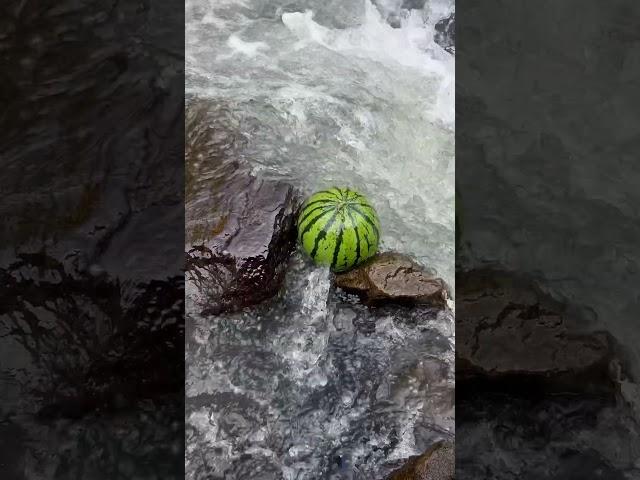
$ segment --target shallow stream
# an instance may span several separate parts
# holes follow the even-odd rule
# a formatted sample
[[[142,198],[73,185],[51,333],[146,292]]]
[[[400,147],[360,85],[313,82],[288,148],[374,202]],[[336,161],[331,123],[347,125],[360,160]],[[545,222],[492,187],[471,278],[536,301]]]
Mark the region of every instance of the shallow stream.
[[[453,12],[453,2],[285,1],[215,1],[187,0],[187,96],[210,99],[223,106],[243,140],[240,154],[258,174],[290,183],[306,194],[334,184],[352,186],[367,195],[379,212],[383,229],[382,247],[409,254],[452,284],[454,275],[454,57],[434,42],[435,23]],[[438,438],[453,439],[454,327],[452,314],[425,309],[382,308],[370,311],[353,298],[335,291],[329,271],[313,267],[298,252],[293,256],[282,293],[271,301],[240,313],[204,318],[187,309],[186,388],[186,478],[265,479],[381,479],[399,460],[423,451]]]

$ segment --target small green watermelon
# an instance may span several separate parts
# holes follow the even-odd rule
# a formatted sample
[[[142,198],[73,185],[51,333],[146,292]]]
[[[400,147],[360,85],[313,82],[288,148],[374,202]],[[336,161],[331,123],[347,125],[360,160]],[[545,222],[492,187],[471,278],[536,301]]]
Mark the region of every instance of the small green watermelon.
[[[314,194],[305,201],[300,212],[297,224],[298,239],[303,249],[313,260],[316,264],[329,266],[335,272],[346,271],[372,257],[377,251],[380,235],[380,225],[377,213],[373,207],[363,195],[349,188],[333,187]]]

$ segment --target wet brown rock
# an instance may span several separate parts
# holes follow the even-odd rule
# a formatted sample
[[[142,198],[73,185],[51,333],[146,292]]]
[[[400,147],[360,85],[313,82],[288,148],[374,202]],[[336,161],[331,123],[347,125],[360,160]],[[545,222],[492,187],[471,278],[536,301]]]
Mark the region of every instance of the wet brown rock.
[[[291,252],[295,244],[295,215],[299,202],[297,192],[289,185],[276,181],[258,178],[250,173],[248,166],[241,159],[241,152],[244,141],[230,112],[220,105],[200,101],[187,107],[186,120],[187,143],[186,152],[186,258],[187,297],[204,313],[216,313],[238,309],[264,300],[276,294],[280,287]]]
[[[410,458],[405,465],[388,476],[386,480],[451,480],[455,478],[455,452],[453,444],[446,442],[438,442],[429,448],[426,452],[419,456]]]
[[[368,262],[350,271],[336,275],[336,285],[348,291],[358,293],[368,304],[383,303],[387,302],[392,303],[425,304],[442,308],[446,306],[447,288],[444,281],[431,275],[422,267],[407,256],[391,252],[387,252],[378,255]]]
[[[456,386],[464,388],[465,383],[481,381],[499,389],[509,388],[534,392],[601,393],[612,392],[614,387],[610,374],[610,364],[614,354],[613,340],[607,333],[578,331],[573,320],[562,305],[543,292],[531,282],[503,272],[486,270],[462,273],[457,275],[456,304]]]

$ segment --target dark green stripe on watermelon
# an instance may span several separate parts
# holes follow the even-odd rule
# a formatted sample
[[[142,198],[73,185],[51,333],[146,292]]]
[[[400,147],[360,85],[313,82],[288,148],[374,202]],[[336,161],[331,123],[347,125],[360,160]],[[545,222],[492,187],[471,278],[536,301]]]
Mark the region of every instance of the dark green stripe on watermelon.
[[[327,214],[331,213],[334,209],[329,209],[327,210],[322,212],[317,216],[311,220],[307,224],[304,228],[300,235],[300,238],[303,239],[304,235],[311,230],[316,223],[319,219]]]
[[[342,244],[344,234],[344,230],[345,229],[341,228],[338,233],[336,243],[336,245],[334,249],[332,261],[331,266],[332,270],[336,268],[339,254]]]
[[[376,237],[379,237],[379,232],[378,228],[375,223],[374,220],[365,214],[358,208],[356,206],[352,206],[352,209],[357,213],[362,216],[365,220],[373,229],[375,233]]]
[[[319,246],[320,241],[325,238],[331,227],[334,223],[339,214],[340,213],[338,209],[334,209],[334,213],[329,221],[318,234],[315,239],[314,243],[314,247],[311,253],[311,257],[315,259],[317,250]]]
[[[313,213],[318,211],[321,210],[327,210],[331,209],[331,210],[335,209],[335,205],[324,205],[320,206],[317,206],[313,208],[305,208],[305,212],[303,217],[300,220],[300,224],[301,224],[309,218]]]
[[[328,205],[335,205],[335,201],[334,200],[326,199],[319,199],[321,200],[316,200],[303,206],[303,210],[307,210],[308,208],[312,206],[321,204]]]
[[[356,257],[354,262],[354,266],[358,264],[360,260],[361,251],[360,240],[360,233],[359,233],[357,224],[350,209],[347,209],[348,215],[351,221],[352,225],[354,229],[356,240]]]

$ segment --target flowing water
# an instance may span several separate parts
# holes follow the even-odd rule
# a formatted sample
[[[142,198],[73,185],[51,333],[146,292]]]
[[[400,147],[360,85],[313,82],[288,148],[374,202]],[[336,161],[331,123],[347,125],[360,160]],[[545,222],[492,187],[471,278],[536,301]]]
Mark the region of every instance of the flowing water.
[[[364,192],[378,209],[384,229],[383,246],[412,254],[453,282],[454,246],[454,58],[433,42],[435,22],[450,12],[454,3],[427,5],[421,10],[402,10],[402,28],[392,28],[385,20],[391,4],[379,8],[365,0],[317,1],[252,0],[222,1],[191,0],[187,2],[186,51],[186,95],[218,99],[236,115],[248,144],[243,154],[262,174],[283,179],[308,193],[332,185],[349,185]]]
[[[454,221],[454,151],[453,56],[433,42],[435,23],[453,12],[453,2],[236,0],[220,1],[187,0],[186,96],[210,99],[225,106],[244,140],[241,154],[260,175],[289,182],[306,194],[334,184],[354,186],[368,196],[379,212],[383,229],[382,247],[408,253],[453,285]],[[187,309],[186,478],[265,479],[380,479],[402,459],[422,451],[439,438],[453,439],[453,377],[454,336],[452,312],[397,308],[366,309],[355,299],[334,290],[329,272],[312,266],[297,252],[292,259],[281,294],[271,301],[240,313],[204,318]]]
[[[370,312],[355,299],[333,292],[328,271],[310,268],[298,255],[292,263],[282,297],[242,313],[211,318],[189,317],[188,322],[186,409],[186,478],[329,479],[361,479],[380,478],[402,459],[421,452],[436,440],[453,438],[453,319],[451,313],[439,313],[425,309],[403,310],[392,308]]]

